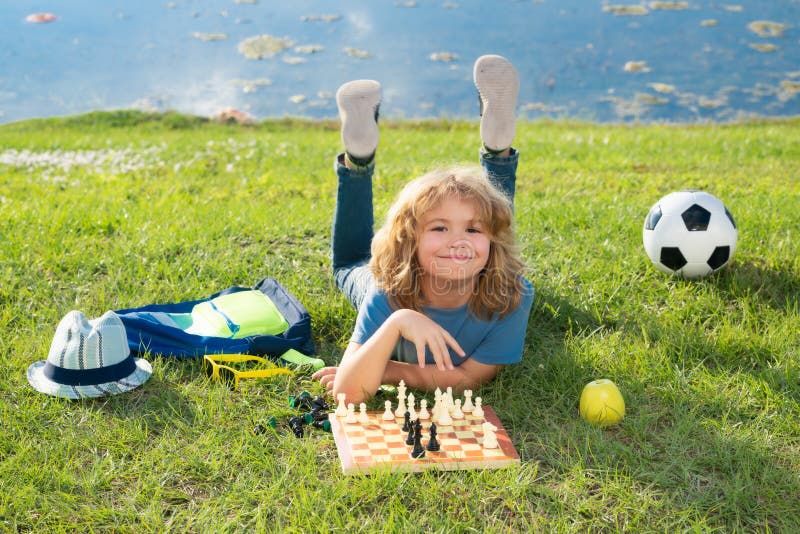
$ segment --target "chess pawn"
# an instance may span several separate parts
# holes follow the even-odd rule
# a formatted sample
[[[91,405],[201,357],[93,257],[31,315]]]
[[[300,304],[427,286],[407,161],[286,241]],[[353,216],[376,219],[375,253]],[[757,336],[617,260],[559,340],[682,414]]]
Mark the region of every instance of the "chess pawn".
[[[420,419],[427,419],[431,416],[427,409],[427,400],[423,398],[420,402],[420,409],[418,413],[419,420]]]
[[[405,395],[398,394],[398,405],[394,413],[396,417],[402,417],[407,410],[405,402]]]
[[[472,390],[464,390],[464,401],[462,407],[462,411],[465,413],[469,413],[473,411],[474,407],[472,401],[472,397],[473,393]]]
[[[484,411],[482,408],[482,398],[477,396],[475,400],[475,404],[474,408],[472,412],[473,416],[478,417],[483,417],[484,415]]]
[[[347,408],[345,402],[346,397],[345,393],[338,393],[337,395],[338,405],[335,411],[335,417],[340,418],[347,416]]]
[[[382,416],[383,421],[391,421],[395,420],[395,416],[391,408],[391,401],[386,399],[385,404],[385,411]]]
[[[464,414],[461,408],[461,399],[456,399],[455,402],[454,407],[452,411],[451,417],[454,419],[462,419],[464,418]]]
[[[347,408],[347,414],[344,420],[345,423],[352,424],[359,422],[355,413],[355,407],[353,403],[348,403]]]
[[[359,407],[359,411],[358,422],[361,424],[365,425],[369,423],[369,416],[367,415],[366,408],[366,403],[360,403]]]
[[[413,394],[414,393],[412,393],[408,395],[408,400],[407,411],[409,411],[411,418],[416,418],[415,402],[415,398]]]

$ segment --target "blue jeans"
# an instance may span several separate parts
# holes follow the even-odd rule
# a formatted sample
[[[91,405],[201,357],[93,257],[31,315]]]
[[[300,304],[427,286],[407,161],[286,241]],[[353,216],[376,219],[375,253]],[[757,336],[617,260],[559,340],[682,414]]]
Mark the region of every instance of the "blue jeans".
[[[332,230],[332,264],[335,283],[357,310],[366,295],[374,285],[374,278],[368,266],[371,254],[374,221],[372,197],[372,178],[375,168],[374,163],[366,169],[349,169],[344,164],[344,155],[340,154],[336,159],[334,166],[338,177],[338,190]],[[515,192],[516,171],[520,153],[512,148],[509,157],[493,157],[481,150],[480,163],[494,184],[507,195],[513,204]]]

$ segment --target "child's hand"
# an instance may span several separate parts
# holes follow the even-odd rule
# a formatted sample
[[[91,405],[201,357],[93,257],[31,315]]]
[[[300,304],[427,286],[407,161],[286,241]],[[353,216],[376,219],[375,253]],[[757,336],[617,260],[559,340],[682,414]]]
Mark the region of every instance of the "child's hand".
[[[312,374],[312,379],[319,381],[322,386],[324,386],[326,391],[330,393],[333,389],[334,381],[338,368],[334,366],[332,367],[325,367],[319,370]]]
[[[418,363],[421,368],[425,367],[426,346],[430,348],[438,370],[454,370],[448,348],[449,344],[459,355],[464,356],[464,352],[455,339],[444,329],[435,322],[423,314],[409,309],[397,310],[392,315],[397,322],[400,335],[414,344],[417,351]]]

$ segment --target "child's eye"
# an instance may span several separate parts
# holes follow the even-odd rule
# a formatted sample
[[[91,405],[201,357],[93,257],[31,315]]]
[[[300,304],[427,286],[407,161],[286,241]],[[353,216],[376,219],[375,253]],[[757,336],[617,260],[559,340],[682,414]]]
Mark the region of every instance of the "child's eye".
[[[437,226],[432,228],[431,227],[431,231],[439,232],[446,231],[446,227],[442,226]]]
[[[481,233],[481,231],[479,228],[471,227],[473,228],[468,228],[467,231],[469,233]]]

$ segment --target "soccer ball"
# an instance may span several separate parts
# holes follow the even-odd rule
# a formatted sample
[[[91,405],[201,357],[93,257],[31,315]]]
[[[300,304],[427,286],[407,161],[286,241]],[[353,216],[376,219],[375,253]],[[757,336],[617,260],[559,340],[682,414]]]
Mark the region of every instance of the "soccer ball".
[[[701,278],[721,269],[732,259],[737,241],[737,228],[733,217],[721,201],[709,193],[695,190],[685,190],[671,193],[662,198],[651,208],[644,222],[643,239],[645,250],[652,263],[660,270],[666,273],[679,275],[685,278]]]

